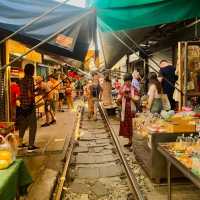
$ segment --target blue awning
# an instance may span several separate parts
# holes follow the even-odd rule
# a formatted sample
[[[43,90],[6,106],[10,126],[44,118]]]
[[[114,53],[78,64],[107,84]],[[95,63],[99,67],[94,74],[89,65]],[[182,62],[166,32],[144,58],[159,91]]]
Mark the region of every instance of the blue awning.
[[[81,8],[65,4],[64,4],[53,11],[18,34],[18,35],[14,38],[30,45],[34,45],[48,37],[64,27],[67,26],[66,30],[58,35],[46,44],[41,47],[40,50],[44,48],[45,52],[47,50],[53,51],[53,53],[60,53],[64,55],[72,57],[76,59],[83,60],[86,53],[89,45],[91,41],[95,36],[96,28],[96,18],[95,13],[92,9],[88,8]],[[0,0],[0,30],[2,30],[4,36],[10,33],[15,31],[43,13],[50,9],[58,4],[58,2],[51,0],[8,0]]]

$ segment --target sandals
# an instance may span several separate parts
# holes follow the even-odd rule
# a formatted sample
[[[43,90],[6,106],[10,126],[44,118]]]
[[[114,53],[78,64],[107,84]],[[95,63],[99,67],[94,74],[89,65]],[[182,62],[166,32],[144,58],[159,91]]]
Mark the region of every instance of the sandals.
[[[132,145],[132,143],[127,143],[129,144],[125,144],[124,147],[131,147]]]

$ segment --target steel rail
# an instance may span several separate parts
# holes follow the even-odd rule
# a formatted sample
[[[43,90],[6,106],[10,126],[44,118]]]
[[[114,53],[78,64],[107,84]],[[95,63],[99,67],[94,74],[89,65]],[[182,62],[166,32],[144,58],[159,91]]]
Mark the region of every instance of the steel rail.
[[[121,146],[119,142],[119,140],[116,135],[114,130],[113,129],[110,125],[107,114],[106,113],[101,103],[99,103],[100,112],[102,113],[103,117],[104,118],[107,125],[111,134],[113,140],[115,144],[117,150],[120,157],[125,170],[128,177],[129,181],[131,185],[131,188],[133,192],[133,194],[137,199],[138,200],[145,200],[145,199],[135,177],[130,168],[127,162],[123,152]]]
[[[36,17],[30,21],[28,22],[24,25],[18,29],[14,32],[9,35],[0,41],[0,44],[4,43],[6,41],[22,31],[23,30],[27,28],[44,17],[52,12],[63,5],[64,4],[68,2],[70,0],[66,0],[63,2],[61,2],[50,8],[44,12],[40,15]]]
[[[79,107],[79,109],[77,119],[76,126],[71,138],[71,142],[70,146],[66,149],[65,162],[62,174],[60,178],[59,179],[56,193],[53,196],[53,200],[60,200],[61,198],[62,193],[63,189],[63,186],[66,179],[66,175],[68,170],[71,158],[73,151],[73,149],[75,145],[77,140],[77,136],[79,135],[80,122],[82,113],[82,107]]]
[[[57,31],[49,36],[39,43],[20,56],[16,58],[7,64],[6,64],[0,68],[0,70],[2,70],[19,60],[21,59],[28,54],[34,50],[38,48],[42,45],[46,43],[50,40],[52,39],[59,34],[66,30],[67,28],[76,23],[82,18],[86,17],[88,15],[93,12],[95,12],[95,10],[93,9],[91,10],[88,11],[88,12],[81,15],[80,15],[78,19],[73,20],[68,24]]]

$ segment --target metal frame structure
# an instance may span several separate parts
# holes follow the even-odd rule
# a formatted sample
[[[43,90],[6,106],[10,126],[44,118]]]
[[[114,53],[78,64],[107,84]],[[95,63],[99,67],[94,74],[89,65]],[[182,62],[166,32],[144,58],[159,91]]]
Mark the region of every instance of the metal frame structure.
[[[159,152],[166,158],[167,164],[168,183],[168,200],[172,200],[171,179],[171,166],[173,165],[178,169],[189,179],[199,188],[200,188],[200,178],[192,173],[188,168],[181,163],[168,152],[167,152],[163,146],[164,144],[159,144],[158,149]]]

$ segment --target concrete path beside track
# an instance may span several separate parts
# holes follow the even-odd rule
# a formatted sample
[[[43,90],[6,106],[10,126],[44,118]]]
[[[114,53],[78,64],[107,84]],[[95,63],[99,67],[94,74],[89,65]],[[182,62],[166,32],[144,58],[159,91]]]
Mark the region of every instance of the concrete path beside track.
[[[28,195],[26,199],[31,200],[48,200],[50,199],[58,176],[61,171],[63,166],[64,152],[64,147],[68,145],[75,126],[76,112],[67,109],[65,112],[60,112],[56,113],[56,120],[57,120],[56,124],[52,125],[48,127],[40,127],[45,122],[42,119],[38,121],[38,127],[36,139],[36,144],[40,149],[33,153],[27,153],[26,149],[18,151],[19,157],[23,158],[32,176],[34,181],[32,185],[30,186]],[[25,136],[25,141],[28,141],[28,133]]]

